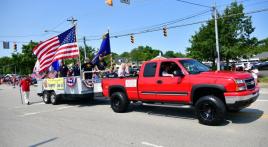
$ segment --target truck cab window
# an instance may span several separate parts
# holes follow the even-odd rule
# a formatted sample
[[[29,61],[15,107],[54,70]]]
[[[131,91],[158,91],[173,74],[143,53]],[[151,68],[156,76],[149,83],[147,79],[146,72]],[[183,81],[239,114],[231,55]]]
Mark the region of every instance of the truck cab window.
[[[158,65],[154,62],[152,63],[148,63],[145,65],[144,72],[143,76],[146,77],[154,77],[155,75],[156,69],[156,65]]]
[[[160,71],[159,75],[162,77],[172,77],[174,76],[174,72],[179,70],[180,72],[181,70],[178,65],[174,62],[162,62],[161,65]]]

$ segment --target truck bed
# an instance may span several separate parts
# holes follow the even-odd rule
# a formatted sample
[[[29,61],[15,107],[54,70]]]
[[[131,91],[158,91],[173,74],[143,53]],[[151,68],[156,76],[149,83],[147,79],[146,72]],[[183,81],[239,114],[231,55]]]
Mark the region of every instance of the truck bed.
[[[109,97],[109,90],[113,88],[120,87],[121,87],[126,90],[127,94],[129,98],[133,98],[138,99],[139,97],[137,92],[138,90],[138,77],[122,77],[118,78],[105,78],[102,80],[102,84],[103,94],[104,96]]]

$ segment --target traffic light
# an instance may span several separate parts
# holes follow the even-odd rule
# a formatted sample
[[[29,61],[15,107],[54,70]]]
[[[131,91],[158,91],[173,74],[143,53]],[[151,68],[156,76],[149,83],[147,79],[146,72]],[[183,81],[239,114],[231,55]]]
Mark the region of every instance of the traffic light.
[[[110,6],[113,6],[113,0],[106,0],[105,3]]]
[[[165,26],[163,29],[163,34],[166,38],[167,36],[167,28]]]
[[[13,45],[14,52],[17,52],[17,45],[15,41]]]
[[[134,36],[132,35],[130,37],[131,39],[131,43],[134,43]]]

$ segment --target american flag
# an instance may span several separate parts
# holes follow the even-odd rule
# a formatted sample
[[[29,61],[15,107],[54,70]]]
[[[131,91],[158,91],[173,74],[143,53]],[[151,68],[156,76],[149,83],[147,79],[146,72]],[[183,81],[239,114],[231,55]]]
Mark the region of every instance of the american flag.
[[[79,56],[79,51],[76,39],[75,28],[75,26],[70,29],[62,33],[57,36],[51,38],[43,42],[42,42],[35,47],[33,51],[34,53],[37,57],[40,63],[40,68],[39,72],[43,72],[47,70],[52,64],[55,61],[60,59],[75,58]]]

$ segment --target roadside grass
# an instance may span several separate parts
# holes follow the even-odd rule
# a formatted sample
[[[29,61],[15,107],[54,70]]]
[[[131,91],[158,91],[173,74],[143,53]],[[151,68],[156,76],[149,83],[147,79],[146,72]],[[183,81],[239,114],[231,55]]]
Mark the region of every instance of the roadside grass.
[[[268,84],[268,76],[264,76],[266,77],[259,77],[259,82],[261,83]]]

